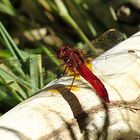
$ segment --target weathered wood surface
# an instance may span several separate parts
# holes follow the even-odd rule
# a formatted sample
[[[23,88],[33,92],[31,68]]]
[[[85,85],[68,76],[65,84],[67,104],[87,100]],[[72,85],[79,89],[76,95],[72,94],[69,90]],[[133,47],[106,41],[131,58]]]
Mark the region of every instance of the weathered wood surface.
[[[111,103],[107,104],[102,103],[101,101],[88,84],[83,80],[76,79],[75,84],[81,84],[81,88],[74,86],[70,93],[66,85],[71,85],[71,77],[64,77],[57,81],[50,83],[43,92],[21,103],[5,114],[0,118],[0,140],[61,140],[71,140],[94,139],[106,139],[110,140],[125,139],[127,140],[140,139],[140,57],[140,32],[125,41],[116,46],[104,54],[111,53],[121,50],[132,49],[136,51],[137,55],[128,55],[126,60],[122,56],[122,62],[120,62],[120,68],[124,65],[126,68],[119,71],[116,70],[116,74],[113,74],[109,76],[100,76],[106,87],[108,91]],[[99,69],[95,69],[96,74],[102,73],[102,75],[107,75],[105,74],[112,71],[117,68],[115,64],[116,63],[112,62],[114,66],[110,66],[103,62],[101,66],[98,66]],[[128,65],[127,66],[125,61],[128,61]],[[98,62],[95,66],[99,65]],[[99,59],[103,56],[101,56],[97,59]],[[95,61],[92,63],[96,63],[96,59]],[[105,69],[102,71],[102,67]]]

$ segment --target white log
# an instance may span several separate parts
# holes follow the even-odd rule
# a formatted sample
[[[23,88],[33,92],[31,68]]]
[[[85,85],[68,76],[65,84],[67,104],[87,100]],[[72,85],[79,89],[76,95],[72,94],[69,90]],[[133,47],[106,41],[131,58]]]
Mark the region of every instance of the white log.
[[[76,79],[75,85],[81,84],[80,88],[75,86],[74,85],[70,93],[66,85],[71,85],[71,77],[64,77],[59,80],[51,82],[45,89],[42,93],[38,94],[19,104],[15,107],[9,111],[0,118],[0,140],[64,140],[68,140],[75,139],[73,140],[90,139],[102,139],[115,140],[119,139],[128,140],[140,139],[140,57],[140,32],[139,32],[113,48],[98,58],[93,63],[96,74],[101,78],[105,85],[109,94],[110,102],[109,104],[104,104],[95,93],[88,83],[82,79]],[[101,58],[109,53],[112,53],[120,51],[125,52],[123,51],[129,49],[137,51],[135,56],[134,53],[126,54],[126,60],[123,54],[118,58],[111,60],[112,65],[106,63],[109,58],[104,61],[97,61]],[[117,59],[122,60],[117,67]],[[109,76],[102,76],[107,74]],[[126,68],[122,67],[125,66]]]

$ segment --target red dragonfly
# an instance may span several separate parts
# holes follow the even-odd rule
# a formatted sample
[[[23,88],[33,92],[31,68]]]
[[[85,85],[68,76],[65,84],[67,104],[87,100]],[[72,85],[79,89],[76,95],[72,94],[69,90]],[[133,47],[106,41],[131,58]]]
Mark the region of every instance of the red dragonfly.
[[[85,64],[83,55],[80,50],[75,49],[68,46],[62,46],[64,47],[60,48],[57,55],[59,59],[63,60],[67,67],[75,74],[80,74],[87,82],[91,84],[91,85],[98,95],[100,97],[106,102],[109,102],[109,99],[107,91],[105,87],[99,78],[92,73],[92,72]],[[119,71],[123,72],[122,71],[129,66],[136,60],[137,56],[137,50],[123,50],[113,53],[108,53],[104,55],[97,58],[94,64],[94,73],[99,76],[103,75],[104,78],[107,74],[107,79],[111,75],[119,74],[118,73]],[[3,91],[8,89],[6,88],[3,89],[3,86],[7,87],[11,90],[7,92],[9,92],[14,91],[15,93],[20,92],[20,97],[22,97],[21,101],[22,100],[25,99],[32,95],[31,92],[33,93],[37,91],[38,93],[40,88],[36,88],[37,86],[30,83],[22,80],[15,76],[19,73],[16,73],[16,75],[11,74],[11,70],[9,73],[9,69],[5,71],[1,69],[4,66],[5,69],[5,65],[2,65],[1,64],[0,71],[0,78],[4,81],[6,76],[9,80],[5,81],[6,82],[6,86],[3,83],[0,88],[0,92],[5,92]],[[32,81],[36,84],[37,74],[31,74],[30,77],[31,80],[27,77],[23,76],[24,79],[28,78],[28,81]],[[20,66],[18,62],[15,60],[11,60],[12,64],[16,62],[16,69]],[[58,71],[51,69],[54,67],[49,64],[50,69],[55,72],[57,73]],[[37,59],[31,59],[32,63],[37,61]],[[39,72],[39,74],[44,75],[48,71],[46,71],[42,73]],[[33,65],[33,70],[36,70],[38,67],[35,68]],[[112,69],[111,67],[112,63],[114,63]],[[29,96],[25,94],[28,92]],[[46,61],[48,58],[47,59],[44,57]],[[0,84],[1,86],[1,82],[0,80]],[[6,63],[9,61],[5,62]]]
[[[11,73],[10,69],[6,67],[4,66],[6,65],[0,65],[0,92],[4,92],[6,89],[6,93],[7,93],[7,89],[2,86],[8,87],[8,93],[12,91],[14,91],[16,97],[19,93],[21,95],[16,98],[20,98],[20,100],[23,100],[27,98],[33,94],[31,93],[33,93],[39,90],[40,91],[39,89],[43,87],[42,84],[42,75],[44,76],[45,75],[46,77],[46,72],[48,75],[48,71],[43,71],[39,69],[39,75],[34,73],[35,72],[36,73],[38,66],[37,64],[35,68],[33,64],[33,73],[33,74],[27,71],[27,78],[25,74],[21,74],[22,72],[18,69],[18,73],[17,74],[17,69],[15,73]],[[109,99],[107,91],[105,87],[99,78],[93,74],[89,68],[85,65],[83,54],[78,50],[71,48],[68,46],[64,46],[58,50],[58,58],[59,58],[64,61],[67,67],[76,74],[80,74],[88,83],[90,83],[93,88],[96,92],[105,102],[109,102]],[[117,73],[130,65],[135,59],[137,55],[136,56],[136,51],[130,50],[124,50],[122,51],[116,52],[111,54],[109,53],[100,57],[96,59],[94,66],[94,71],[99,77],[103,71],[103,75],[108,75]],[[13,63],[11,64],[17,63],[15,67],[18,68],[21,68],[21,64],[19,64],[19,62],[15,60],[14,60],[10,62]],[[49,64],[50,70],[55,72],[60,75],[59,70],[57,72],[56,68],[53,70],[54,66],[51,66],[50,63]],[[41,86],[39,85],[38,87],[37,78],[35,77],[39,77],[38,79],[41,81]],[[32,57],[31,57],[32,64],[35,62],[33,61],[37,62],[37,59],[32,59]],[[130,54],[132,57],[132,61],[128,61],[128,57],[128,55],[130,59]],[[19,76],[26,80],[18,79],[17,75],[21,75]],[[114,64],[112,68],[111,67],[110,63],[114,62]],[[49,59],[45,57],[44,57],[47,62],[49,62]],[[119,66],[121,61],[123,61],[123,65]],[[96,70],[99,71],[99,76],[96,72]],[[3,63],[7,63],[9,61],[3,61]],[[6,77],[9,80],[5,80]],[[2,68],[4,68],[5,69],[3,71]],[[26,67],[22,65],[24,68]],[[39,76],[41,75],[41,79]],[[49,77],[45,78],[46,79]],[[29,95],[26,94],[28,93]]]
[[[85,80],[91,84],[91,85],[95,90],[98,96],[102,98],[105,102],[109,103],[110,102],[109,99],[108,93],[105,87],[99,78],[93,74],[91,70],[86,66],[84,61],[83,56],[82,56],[80,51],[69,47],[70,46],[66,45],[62,47],[58,50],[58,54],[57,55],[59,59],[63,60],[68,68],[76,74],[77,73],[81,75]]]

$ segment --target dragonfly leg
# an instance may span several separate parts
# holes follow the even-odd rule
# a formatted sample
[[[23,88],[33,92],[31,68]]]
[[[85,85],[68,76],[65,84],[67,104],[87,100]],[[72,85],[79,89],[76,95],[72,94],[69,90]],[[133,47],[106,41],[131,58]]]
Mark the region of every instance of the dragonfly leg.
[[[68,94],[69,94],[71,90],[74,83],[75,77],[76,79],[76,74],[74,74],[74,76],[72,80]]]
[[[63,76],[64,76],[67,70],[67,66],[65,66],[65,68],[62,74],[60,75]]]
[[[65,66],[63,73],[62,73],[58,75],[57,76],[58,80],[59,79],[63,76],[64,76],[67,70],[67,66]],[[64,66],[63,64],[61,67]]]

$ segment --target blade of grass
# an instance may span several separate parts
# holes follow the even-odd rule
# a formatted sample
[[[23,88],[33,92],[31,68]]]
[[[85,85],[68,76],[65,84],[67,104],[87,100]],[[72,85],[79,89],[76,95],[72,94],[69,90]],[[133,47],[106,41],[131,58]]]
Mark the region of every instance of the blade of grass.
[[[3,113],[8,110],[15,106],[16,105],[21,102],[22,101],[20,101],[16,98],[14,98],[16,97],[10,94],[8,94],[3,90],[0,90],[0,96],[1,94],[0,99],[0,111],[4,112]],[[9,93],[11,91],[7,92]],[[1,89],[1,84],[0,87]]]
[[[41,57],[42,56],[38,55],[38,58],[37,56],[31,56],[31,58],[29,60],[30,74],[31,75],[30,77],[31,85],[34,87],[42,88],[43,87],[42,83],[43,85],[42,71],[43,73],[42,66],[42,62]],[[37,91],[34,89],[33,88],[31,93],[35,93]],[[34,57],[37,57],[37,58],[38,59],[33,59]],[[31,76],[33,75],[34,75],[36,76]]]
[[[22,79],[21,79],[12,73],[10,73],[7,71],[1,68],[0,67],[0,71],[6,74],[14,80],[11,80],[19,83],[24,86],[35,89],[36,90],[40,90],[38,88],[33,86],[28,82]]]
[[[16,11],[15,10],[10,2],[11,1],[6,0],[2,0],[2,2],[0,2],[0,11],[12,16],[16,16]]]
[[[89,33],[90,31],[94,38],[95,37],[97,36],[97,33],[95,27],[94,28],[92,21],[91,23],[91,19],[87,14],[84,8],[82,7],[81,6],[80,2],[73,0],[71,1],[78,11],[82,17],[83,19],[83,23],[84,21],[87,26],[89,30]]]
[[[47,47],[42,44],[40,44],[40,46],[42,49],[46,54],[46,55],[50,57],[51,61],[55,64],[57,65],[55,66],[59,66],[60,64],[59,60],[55,57],[51,57],[54,56],[55,56]]]
[[[70,15],[68,11],[65,6],[61,0],[54,0],[55,3],[57,7],[57,10],[54,9],[57,14],[59,14],[60,17],[67,23],[72,27],[73,27],[73,28],[85,43],[87,43],[89,48],[94,52],[96,53],[96,50],[92,45],[89,40],[84,33],[73,19]]]
[[[4,90],[5,87],[6,89],[6,83],[11,83],[9,82],[13,83],[11,82],[16,80],[12,79],[14,78],[12,77],[8,74],[5,72],[8,70],[8,73],[12,73],[12,72],[7,69],[7,67],[2,64],[0,66],[1,66],[0,71],[0,76],[2,80],[5,84],[5,86],[2,86],[4,87],[0,89],[3,90]],[[18,84],[13,82],[15,84],[11,84],[7,85],[8,87],[10,85],[11,92],[13,90],[14,91],[18,91],[20,95],[20,97],[17,93],[13,92],[11,93],[14,94],[15,98],[16,98],[20,101],[24,101],[22,100],[27,98],[26,94]]]
[[[24,70],[25,60],[24,56],[26,55],[23,56],[23,54],[18,48],[8,33],[0,21],[0,31],[1,35],[3,38],[5,42],[6,46],[9,50],[15,59],[17,59],[18,63],[21,64],[21,67],[19,64],[19,68],[18,66],[17,68],[23,76],[25,75]]]
[[[24,57],[21,52],[16,45],[12,39],[9,34],[6,30],[1,22],[0,23],[0,32],[5,41],[5,43],[6,43],[8,48],[12,54],[15,58],[21,58],[19,59],[24,60]]]

